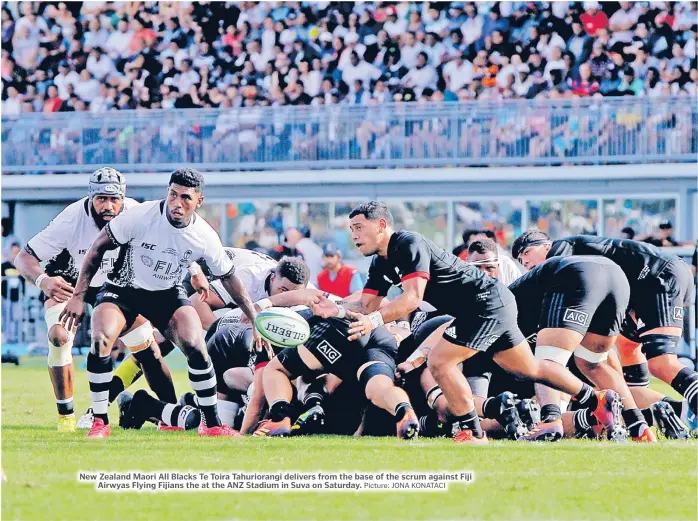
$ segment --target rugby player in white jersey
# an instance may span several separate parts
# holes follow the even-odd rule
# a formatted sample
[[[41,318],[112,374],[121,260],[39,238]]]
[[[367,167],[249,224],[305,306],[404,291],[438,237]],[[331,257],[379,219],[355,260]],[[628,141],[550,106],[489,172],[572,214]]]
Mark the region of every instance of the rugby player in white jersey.
[[[217,233],[194,211],[203,204],[204,178],[197,170],[182,167],[171,174],[166,200],[146,202],[110,222],[100,233],[86,255],[77,285],[60,318],[70,329],[82,317],[87,289],[106,252],[121,247],[118,258],[98,296],[92,323],[92,346],[87,362],[94,421],[87,437],[102,438],[111,435],[107,411],[109,386],[112,379],[112,361],[109,354],[118,335],[133,323],[139,314],[149,319],[159,331],[182,350],[188,360],[190,382],[196,392],[202,416],[199,432],[200,436],[240,436],[231,427],[221,424],[217,411],[216,379],[204,342],[201,321],[192,306],[181,283],[187,268],[196,262],[208,273],[221,279],[226,289],[250,320],[254,320],[256,313],[247,291],[235,273],[233,264],[226,254]],[[270,348],[255,330],[254,337],[258,349]]]
[[[58,432],[71,432],[77,429],[73,403],[74,368],[72,354],[74,331],[66,328],[59,322],[59,316],[71,296],[86,254],[94,240],[105,226],[109,222],[123,211],[138,205],[137,201],[125,197],[126,186],[124,176],[113,168],[105,167],[97,170],[91,175],[89,183],[89,195],[68,206],[43,230],[31,239],[17,257],[15,263],[22,276],[43,291],[45,318],[48,330],[48,365],[59,415]],[[106,254],[98,266],[83,299],[84,303],[94,305],[97,293],[117,257],[117,250]],[[128,333],[122,339],[129,348],[135,347],[132,341],[133,335]],[[143,324],[143,330],[150,330],[149,324]],[[141,332],[134,329],[135,336],[139,336]],[[46,263],[44,268],[40,267],[42,262]]]

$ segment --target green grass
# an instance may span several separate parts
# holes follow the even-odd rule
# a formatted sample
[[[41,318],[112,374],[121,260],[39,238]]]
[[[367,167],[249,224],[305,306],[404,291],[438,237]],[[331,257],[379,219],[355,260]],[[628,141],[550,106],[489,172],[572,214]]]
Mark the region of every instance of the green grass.
[[[523,519],[652,519],[695,520],[698,514],[697,493],[698,444],[665,441],[653,446],[631,444],[616,445],[609,442],[571,441],[542,445],[492,441],[488,446],[472,447],[454,446],[449,440],[422,440],[406,444],[395,439],[326,437],[299,439],[199,439],[195,433],[160,433],[149,427],[137,432],[115,429],[110,440],[85,440],[83,432],[59,435],[55,430],[55,412],[49,378],[41,363],[2,367],[2,464],[9,481],[2,486],[2,518],[29,520],[169,520],[278,519],[292,520]],[[469,485],[451,485],[449,492],[303,493],[256,492],[144,493],[98,493],[92,484],[77,482],[77,471],[177,470],[182,471],[375,471],[394,470],[449,471],[474,470],[475,482]],[[89,406],[85,371],[78,371],[76,381],[77,413]],[[175,371],[176,387],[181,391],[188,389],[185,372]]]

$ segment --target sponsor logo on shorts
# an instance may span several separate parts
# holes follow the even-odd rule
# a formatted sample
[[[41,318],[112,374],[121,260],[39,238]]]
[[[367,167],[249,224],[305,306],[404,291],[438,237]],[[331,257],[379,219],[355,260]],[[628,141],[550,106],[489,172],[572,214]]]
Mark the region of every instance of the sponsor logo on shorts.
[[[650,271],[648,266],[644,266],[639,275],[637,280],[641,280],[645,278],[649,273],[649,271]]]
[[[448,327],[445,331],[445,335],[446,335],[452,338],[457,338],[456,333],[456,327],[454,326],[450,326],[452,327]]]
[[[111,298],[116,299],[119,297],[118,294],[110,292],[104,292],[106,293],[102,293],[102,298]]]
[[[317,346],[317,350],[332,364],[333,364],[342,356],[340,352],[325,340],[324,340]]]
[[[589,316],[588,313],[582,311],[570,309],[566,309],[563,317],[563,321],[575,323],[580,325],[585,326]]]
[[[529,344],[533,344],[535,345],[537,341],[537,334],[539,333],[534,333],[532,334],[526,338],[526,340]]]
[[[684,316],[684,311],[682,307],[674,307],[673,318],[676,320],[683,320]]]
[[[487,337],[482,343],[484,346],[489,347],[496,342],[499,337],[500,336],[494,335],[490,335],[492,336]]]
[[[645,323],[641,320],[643,319],[638,319],[637,322],[637,328],[641,328],[645,327]]]
[[[154,263],[154,260],[151,258],[145,255],[141,255],[141,260],[145,266],[150,267],[152,267]]]

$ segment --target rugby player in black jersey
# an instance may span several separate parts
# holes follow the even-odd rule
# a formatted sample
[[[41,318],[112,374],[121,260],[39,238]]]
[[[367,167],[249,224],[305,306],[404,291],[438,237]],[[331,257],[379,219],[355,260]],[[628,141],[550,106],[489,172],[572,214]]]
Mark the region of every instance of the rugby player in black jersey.
[[[694,414],[698,413],[698,373],[680,363],[676,353],[682,332],[684,308],[690,301],[693,283],[689,267],[678,258],[651,245],[634,241],[581,235],[553,241],[545,233],[538,230],[531,230],[517,238],[513,246],[513,254],[528,270],[552,257],[576,255],[602,255],[619,265],[627,277],[631,289],[629,309],[618,344],[625,379],[641,407],[647,406],[662,395],[637,390],[648,386],[650,373],[669,384],[686,399]],[[643,394],[650,395],[650,399],[643,402],[639,399]],[[680,410],[680,403],[671,403],[676,407]]]
[[[361,300],[339,306],[322,301],[312,307],[321,316],[342,316],[345,312],[353,321],[349,330],[351,340],[363,337],[387,322],[406,316],[417,308],[424,299],[440,312],[454,317],[454,321],[431,351],[428,360],[428,367],[447,399],[453,417],[451,426],[455,441],[461,443],[486,443],[473,402],[472,395],[466,379],[457,365],[485,350],[506,370],[543,383],[570,394],[584,406],[592,407],[603,424],[610,427],[618,423],[605,396],[613,396],[614,392],[598,393],[563,367],[545,360],[536,360],[516,322],[517,313],[515,299],[509,290],[497,280],[487,276],[475,267],[469,266],[418,233],[394,230],[392,215],[384,203],[373,201],[358,205],[350,214],[350,226],[355,244],[364,256],[375,255],[369,269],[368,278]],[[392,285],[401,285],[403,293],[379,311],[379,304]]]

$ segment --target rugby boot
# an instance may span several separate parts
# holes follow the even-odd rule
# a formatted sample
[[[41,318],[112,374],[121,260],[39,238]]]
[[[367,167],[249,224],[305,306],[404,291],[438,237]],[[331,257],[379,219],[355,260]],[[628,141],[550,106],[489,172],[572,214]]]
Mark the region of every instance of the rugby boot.
[[[253,434],[253,436],[260,437],[288,437],[291,433],[291,427],[290,418],[287,417],[277,423],[270,420],[263,420]]]
[[[91,427],[86,437],[92,439],[100,439],[105,438],[110,436],[111,432],[110,425],[105,425],[104,421],[100,418],[95,418]]]
[[[561,419],[558,419],[552,422],[540,422],[522,438],[527,441],[558,441],[563,437],[564,433],[563,425]]]
[[[318,434],[324,430],[325,420],[325,412],[321,405],[315,405],[300,415],[293,425],[291,431],[291,435],[295,436],[300,435],[307,435]]]
[[[94,419],[93,411],[92,408],[88,408],[86,412],[81,416],[77,423],[77,430],[89,430],[92,426]]]
[[[199,424],[198,431],[199,436],[204,437],[243,437],[240,433],[229,426],[224,424],[219,426],[207,427],[204,422],[202,417],[201,423]]]
[[[515,395],[510,392],[504,392],[499,395],[500,409],[497,416],[498,421],[505,431],[508,439],[513,440],[520,440],[527,434],[528,430],[521,419],[518,412],[515,401]]]
[[[76,431],[76,419],[75,414],[70,414],[68,415],[59,415],[57,427],[58,432],[65,433],[70,433]]]
[[[402,419],[397,423],[396,428],[398,439],[403,439],[408,440],[417,438],[419,433],[419,420],[412,408],[408,408],[405,413]]]
[[[654,424],[659,432],[665,437],[669,439],[675,439],[682,440],[691,438],[688,428],[680,419],[676,414],[673,408],[668,402],[660,401],[651,405],[650,408],[654,420]]]
[[[537,424],[541,422],[540,407],[536,400],[527,398],[522,400],[517,400],[516,405],[518,414],[528,431],[533,430]]]
[[[627,440],[628,433],[623,424],[622,417],[622,399],[618,393],[612,390],[595,391],[598,402],[597,407],[592,413],[604,430],[608,439],[619,442]]]
[[[457,431],[453,436],[454,443],[461,444],[467,444],[478,445],[487,444],[488,440],[485,433],[483,431],[483,436],[480,438],[475,437],[470,429],[466,429]]]
[[[631,437],[634,442],[648,443],[657,443],[657,438],[653,431],[646,424],[642,426],[642,433],[638,436]]]

